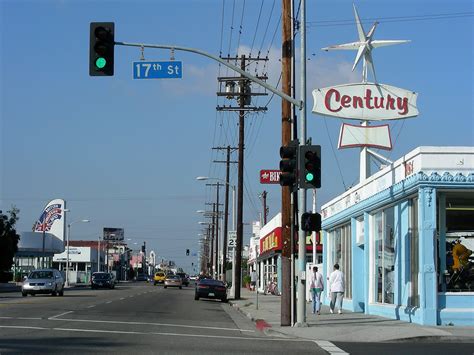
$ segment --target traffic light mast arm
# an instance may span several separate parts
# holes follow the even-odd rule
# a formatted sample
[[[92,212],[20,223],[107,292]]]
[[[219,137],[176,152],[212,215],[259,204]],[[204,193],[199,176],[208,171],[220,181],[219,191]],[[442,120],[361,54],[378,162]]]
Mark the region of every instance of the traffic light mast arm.
[[[267,89],[273,93],[288,101],[296,106],[300,109],[303,107],[303,102],[295,99],[287,95],[268,84],[257,78],[249,74],[245,71],[236,66],[231,64],[220,58],[208,53],[198,49],[178,46],[163,45],[143,44],[137,43],[119,42],[115,42],[115,45],[130,46],[134,47],[149,48],[166,49],[170,49],[182,51],[195,53],[209,58],[214,60],[220,63],[237,72],[243,76]]]

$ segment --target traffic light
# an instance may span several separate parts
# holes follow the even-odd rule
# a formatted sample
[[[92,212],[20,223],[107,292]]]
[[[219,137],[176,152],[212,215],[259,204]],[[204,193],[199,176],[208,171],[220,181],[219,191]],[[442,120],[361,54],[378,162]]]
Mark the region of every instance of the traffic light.
[[[90,25],[90,49],[89,72],[89,76],[114,76],[114,47],[115,43],[114,38],[114,22],[92,22]]]
[[[301,189],[316,188],[321,188],[321,145],[305,145],[299,147],[299,160],[300,162],[299,167],[300,171],[299,180],[299,186]]]
[[[308,232],[319,232],[321,229],[321,215],[318,213],[309,213],[307,212],[302,214],[301,221],[301,230]]]
[[[298,140],[291,140],[287,146],[282,146],[280,149],[280,156],[282,159],[280,162],[280,172],[281,170],[280,179],[280,186],[289,186],[291,191],[295,191],[297,188],[297,169],[298,147]]]
[[[186,249],[186,255],[189,256],[190,252],[190,250],[188,249]]]

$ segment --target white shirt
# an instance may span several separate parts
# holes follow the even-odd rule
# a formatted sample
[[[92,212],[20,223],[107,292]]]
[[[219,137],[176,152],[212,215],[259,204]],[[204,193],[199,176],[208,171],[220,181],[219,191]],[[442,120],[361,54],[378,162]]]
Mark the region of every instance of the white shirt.
[[[310,288],[320,288],[322,291],[324,288],[324,286],[322,274],[318,272],[312,272],[310,282]]]
[[[344,287],[345,285],[344,280],[344,276],[342,272],[338,270],[334,270],[330,275],[329,280],[330,288],[330,292],[344,292]]]

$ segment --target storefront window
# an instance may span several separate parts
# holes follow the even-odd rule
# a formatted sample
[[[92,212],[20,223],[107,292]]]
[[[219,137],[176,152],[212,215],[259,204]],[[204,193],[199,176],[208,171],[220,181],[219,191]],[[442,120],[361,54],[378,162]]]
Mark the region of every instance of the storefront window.
[[[329,267],[329,272],[333,271],[333,265],[337,263],[340,265],[340,270],[344,273],[345,283],[345,293],[344,297],[348,298],[352,298],[352,255],[351,232],[350,224],[348,224],[337,228],[330,232],[332,251],[331,256],[332,256]]]
[[[379,212],[374,215],[374,275],[376,295],[375,300],[380,303],[394,304],[394,290],[395,248],[395,234],[396,236],[394,221],[394,207],[389,208]]]
[[[451,193],[446,193],[446,205],[444,206],[446,213],[446,222],[445,255],[441,256],[446,258],[446,269],[443,281],[446,285],[446,291],[451,292],[474,292],[474,192],[453,192]]]

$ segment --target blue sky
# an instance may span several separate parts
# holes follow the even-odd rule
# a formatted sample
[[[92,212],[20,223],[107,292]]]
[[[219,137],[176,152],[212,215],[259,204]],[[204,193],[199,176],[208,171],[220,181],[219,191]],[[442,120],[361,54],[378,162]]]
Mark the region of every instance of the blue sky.
[[[0,3],[1,28],[0,135],[0,209],[5,210],[14,205],[20,209],[19,231],[29,230],[47,202],[54,198],[66,198],[70,210],[69,221],[88,218],[92,223],[73,225],[71,239],[96,239],[105,227],[122,227],[131,242],[144,243],[161,258],[170,259],[189,270],[198,258],[185,256],[185,249],[197,252],[201,217],[194,211],[205,208],[205,203],[215,201],[215,189],[195,180],[196,176],[204,175],[225,178],[224,164],[213,164],[212,160],[224,160],[224,155],[210,148],[237,144],[237,113],[216,113],[216,106],[225,100],[216,98],[217,77],[234,75],[213,61],[190,53],[176,52],[175,57],[183,62],[183,79],[133,81],[132,62],[140,59],[139,48],[115,47],[115,77],[88,77],[89,23],[93,21],[115,21],[117,41],[177,45],[201,49],[214,55],[269,54],[270,62],[249,69],[268,72],[270,84],[277,86],[280,68],[281,28],[279,21],[281,1],[203,0],[171,1],[4,1]],[[419,146],[472,146],[474,142],[473,109],[473,1],[371,1],[355,2],[366,31],[377,18],[380,23],[375,34],[375,39],[410,39],[409,44],[376,49],[373,53],[378,81],[418,92],[419,117],[389,123],[394,146],[392,152],[380,152],[393,160]],[[313,115],[311,89],[361,80],[361,66],[351,73],[355,52],[323,52],[319,48],[357,40],[351,1],[307,1],[307,80],[308,136],[323,149],[323,187],[317,192],[319,206],[358,182],[358,149],[336,150],[341,120]],[[267,189],[270,218],[280,210],[280,186],[259,184],[259,169],[277,169],[281,142],[281,99],[269,95],[254,102],[259,106],[268,105],[268,112],[246,116],[246,134],[244,223],[251,223],[262,209],[258,194]],[[146,50],[146,60],[169,60],[169,50]],[[232,183],[237,184],[237,168],[232,167]],[[245,226],[246,241],[251,229]]]

